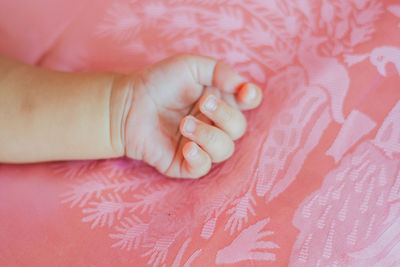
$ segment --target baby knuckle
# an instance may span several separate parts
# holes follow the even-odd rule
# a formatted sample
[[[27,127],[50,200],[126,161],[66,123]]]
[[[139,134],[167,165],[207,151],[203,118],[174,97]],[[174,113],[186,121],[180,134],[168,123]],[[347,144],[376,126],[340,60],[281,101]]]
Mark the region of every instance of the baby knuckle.
[[[236,140],[243,136],[244,132],[244,130],[242,128],[236,127],[232,129],[231,128],[231,133],[230,133],[233,140]]]
[[[214,162],[221,162],[231,157],[234,152],[234,146],[235,148],[234,142],[230,139],[228,140],[227,138],[226,142],[220,143],[220,145],[216,151],[217,152],[214,158]]]
[[[197,179],[205,175],[210,171],[211,167],[211,160],[208,156],[204,156],[200,161],[195,169],[191,174],[191,178]]]
[[[231,157],[234,152],[235,148],[235,144],[230,138],[230,144],[227,150],[227,158]]]
[[[209,144],[214,144],[212,145],[218,144],[219,140],[220,140],[220,136],[216,130],[207,130],[206,132],[205,130],[206,139]]]
[[[211,167],[211,160],[209,159],[207,160],[205,160],[202,167],[198,177],[199,178],[205,175],[210,171]]]
[[[231,134],[233,140],[236,140],[240,138],[245,134],[246,130],[246,121],[243,122],[245,123],[237,124],[237,126],[232,129]]]
[[[228,108],[224,107],[226,108],[221,108],[220,114],[220,118],[223,123],[227,123],[231,122],[234,118],[234,113],[232,109],[230,108]]]

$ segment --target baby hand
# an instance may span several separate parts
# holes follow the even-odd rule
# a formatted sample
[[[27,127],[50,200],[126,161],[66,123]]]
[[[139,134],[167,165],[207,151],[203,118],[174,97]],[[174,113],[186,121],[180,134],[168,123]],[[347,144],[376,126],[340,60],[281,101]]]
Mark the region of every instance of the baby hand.
[[[208,173],[213,162],[221,162],[230,157],[234,151],[234,140],[240,138],[246,130],[246,119],[240,110],[253,109],[260,104],[262,97],[262,91],[256,86],[248,83],[231,68],[224,63],[208,57],[188,55],[178,55],[169,58],[147,68],[135,74],[130,77],[133,88],[133,100],[126,119],[125,138],[125,147],[127,156],[134,159],[143,160],[167,176],[185,178],[198,178]]]

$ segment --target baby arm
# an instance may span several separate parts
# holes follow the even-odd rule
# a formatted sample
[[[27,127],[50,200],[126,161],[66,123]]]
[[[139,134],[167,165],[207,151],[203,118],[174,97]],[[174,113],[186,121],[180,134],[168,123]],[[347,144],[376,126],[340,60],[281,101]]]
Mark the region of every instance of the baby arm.
[[[123,130],[125,116],[131,101],[132,88],[125,76],[107,73],[67,73],[48,70],[24,64],[4,57],[0,57],[0,162],[16,163],[61,160],[90,159],[117,157],[124,155]]]
[[[259,87],[248,83],[228,65],[220,61],[207,57],[183,54],[171,57],[130,75],[123,75],[108,73],[69,73],[53,71],[31,66],[9,59],[0,57],[0,162],[18,163],[63,160],[112,158],[126,155],[131,159],[143,160],[167,176],[186,178],[198,178],[209,172],[211,165],[225,160],[231,156],[234,150],[234,141],[243,135],[247,125],[245,117],[241,110],[253,109],[261,103],[262,92]]]

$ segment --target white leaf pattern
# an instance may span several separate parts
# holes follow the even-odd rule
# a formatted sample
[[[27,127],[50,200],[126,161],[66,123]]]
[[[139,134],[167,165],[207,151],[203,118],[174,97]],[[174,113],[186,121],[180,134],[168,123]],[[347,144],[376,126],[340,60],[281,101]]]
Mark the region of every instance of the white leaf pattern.
[[[296,178],[308,156],[317,145],[332,122],[344,123],[343,104],[350,86],[349,72],[339,59],[346,53],[348,65],[360,62],[371,54],[356,57],[350,54],[356,46],[374,38],[375,26],[383,11],[383,4],[376,0],[332,1],[308,0],[304,1],[286,0],[248,0],[244,3],[224,0],[176,0],[124,1],[114,1],[95,33],[98,39],[112,39],[116,45],[114,49],[125,51],[131,55],[145,56],[148,64],[177,52],[199,53],[224,59],[246,76],[266,86],[268,74],[272,75],[266,88],[271,107],[279,107],[266,122],[259,120],[262,129],[269,129],[258,133],[258,153],[256,162],[237,157],[213,170],[211,179],[200,180],[196,185],[191,183],[179,184],[163,179],[138,163],[129,164],[127,160],[116,160],[82,163],[82,167],[65,164],[54,165],[55,172],[71,177],[83,176],[63,196],[63,202],[82,208],[83,220],[93,227],[111,227],[114,232],[108,235],[114,242],[112,246],[127,250],[136,249],[151,266],[164,266],[170,256],[170,246],[181,246],[176,257],[176,264],[183,264],[185,251],[190,248],[185,265],[204,255],[201,248],[193,249],[190,234],[196,230],[205,242],[213,242],[213,238],[227,231],[235,238],[230,245],[218,251],[216,263],[236,263],[249,260],[276,261],[276,255],[268,250],[280,248],[274,242],[261,240],[273,232],[262,230],[270,219],[247,226],[261,205],[265,205],[285,191]],[[368,176],[358,179],[368,168],[372,174],[381,173],[380,183],[388,183],[389,168],[370,167],[371,162],[364,163],[355,169],[351,166],[339,171],[335,178],[339,186],[331,189],[302,208],[304,217],[314,218],[315,204],[323,208],[315,228],[328,231],[322,252],[323,258],[333,258],[338,225],[348,219],[349,211],[353,204],[346,194],[345,177],[354,177],[354,192],[366,192],[359,207],[360,214],[368,213],[371,201],[375,200],[374,185]],[[309,233],[301,249],[301,262],[307,262],[314,247],[314,236]],[[236,164],[249,164],[250,170],[241,177],[228,180],[223,178],[234,172]],[[328,203],[333,199],[343,202],[335,223],[330,216],[336,208]],[[351,245],[359,236],[358,227],[348,239]],[[379,216],[368,224],[369,233],[375,229]],[[205,200],[202,196],[206,187],[209,194]],[[384,204],[386,195],[380,194],[380,202]],[[258,201],[256,195],[264,197],[264,201]],[[151,32],[151,43],[147,38]],[[344,151],[339,157],[346,156]]]
[[[272,231],[268,231],[262,230],[269,222],[269,217],[256,223],[243,230],[233,241],[230,245],[218,251],[216,260],[216,264],[230,264],[240,262],[246,260],[252,260],[275,261],[275,253],[264,251],[267,250],[276,249],[280,247],[272,241],[265,241],[261,239],[271,235],[274,233]]]

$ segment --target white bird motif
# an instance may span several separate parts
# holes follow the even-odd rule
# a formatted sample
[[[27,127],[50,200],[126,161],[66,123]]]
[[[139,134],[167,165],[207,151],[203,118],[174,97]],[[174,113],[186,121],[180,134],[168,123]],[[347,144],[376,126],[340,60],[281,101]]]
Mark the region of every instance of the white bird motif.
[[[387,76],[386,67],[387,63],[393,63],[395,66],[399,75],[400,75],[400,48],[392,46],[383,46],[373,49],[371,53],[366,54],[356,55],[345,55],[345,62],[350,66],[360,62],[369,57],[370,62],[376,67],[379,73],[383,76]]]
[[[327,90],[331,100],[331,110],[333,118],[337,123],[344,123],[344,117],[342,109],[344,100],[348,91],[350,80],[347,69],[334,58],[320,56],[318,53],[318,45],[327,39],[325,38],[317,37],[309,35],[311,36],[306,36],[300,45],[298,53],[298,58],[303,67],[306,69],[308,76],[310,85],[319,86]]]
[[[386,76],[387,75],[386,70],[386,65],[389,63],[393,63],[395,66],[399,75],[400,75],[400,49],[396,47],[390,46],[383,46],[381,47],[376,48],[371,52],[370,57],[370,62],[374,65],[375,65],[378,71],[382,76]]]

